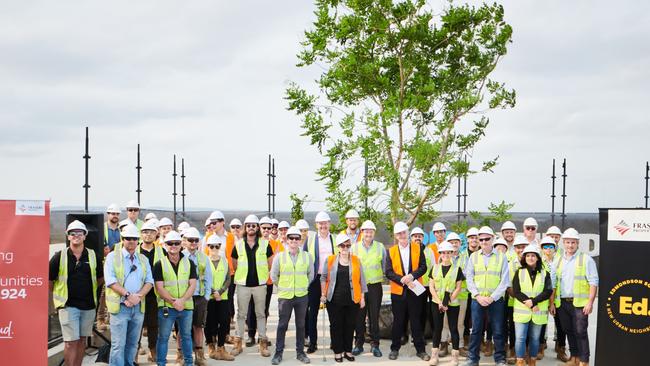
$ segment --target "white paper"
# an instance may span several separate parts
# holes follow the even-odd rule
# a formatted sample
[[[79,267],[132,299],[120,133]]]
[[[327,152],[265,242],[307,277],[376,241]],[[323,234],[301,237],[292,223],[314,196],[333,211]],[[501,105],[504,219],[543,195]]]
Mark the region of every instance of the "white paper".
[[[425,292],[426,289],[425,288],[419,281],[415,280],[413,282],[415,286],[411,287],[409,287],[410,290],[414,292],[414,294],[418,296]]]

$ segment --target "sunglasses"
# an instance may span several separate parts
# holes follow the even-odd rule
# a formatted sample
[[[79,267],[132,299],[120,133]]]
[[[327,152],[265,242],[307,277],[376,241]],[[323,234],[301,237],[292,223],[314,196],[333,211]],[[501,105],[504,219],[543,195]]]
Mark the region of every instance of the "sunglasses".
[[[217,245],[209,245],[207,246],[211,249],[216,249],[220,248],[221,245],[219,244]]]
[[[537,228],[533,226],[528,226],[526,227],[525,228],[525,229],[531,231],[535,231]]]
[[[114,216],[118,216],[121,214],[117,213],[108,213],[108,215]]]
[[[189,239],[185,239],[190,243],[198,243],[199,241],[199,239],[193,238],[187,238]]]
[[[553,249],[556,247],[553,245],[544,245],[543,244],[542,249]]]
[[[337,246],[340,248],[350,248],[351,246],[351,244],[341,244]]]
[[[273,227],[271,228],[277,228],[280,226],[275,224],[271,226]]]
[[[76,236],[81,236],[85,235],[85,232],[81,231],[71,231],[67,233],[69,234],[67,235],[75,237]]]
[[[169,246],[179,246],[181,243],[177,241],[173,241],[165,243]]]
[[[246,228],[257,228],[257,224],[248,224],[247,223]]]
[[[478,241],[481,242],[487,242],[492,240],[492,238],[479,238]]]
[[[212,223],[220,222],[224,222],[224,219],[217,219]]]
[[[288,236],[287,239],[290,240],[300,240],[302,239],[301,236]]]
[[[123,237],[123,239],[122,237],[123,241],[137,241],[138,239],[139,238],[131,237]]]
[[[273,228],[269,226],[262,226],[261,229],[264,230],[270,230]]]
[[[140,210],[136,208],[130,208],[126,210],[129,212],[137,212]]]
[[[232,224],[231,229],[240,229],[241,227],[241,225],[233,225]]]

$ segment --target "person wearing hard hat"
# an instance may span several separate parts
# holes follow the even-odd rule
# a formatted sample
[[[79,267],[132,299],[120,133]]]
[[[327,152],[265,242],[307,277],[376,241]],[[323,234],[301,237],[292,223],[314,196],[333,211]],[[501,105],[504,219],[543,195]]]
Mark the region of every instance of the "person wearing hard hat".
[[[159,244],[157,244],[162,246],[163,242],[164,244],[164,239],[169,232],[173,230],[173,223],[170,218],[164,217],[159,220],[158,224],[159,238]]]
[[[270,239],[273,240],[278,240],[279,242],[279,235],[278,231],[279,227],[279,222],[277,219],[273,218],[271,220],[271,226]]]
[[[505,221],[501,227],[501,234],[504,240],[506,241],[508,250],[506,254],[508,259],[508,261],[517,260],[513,247],[514,247],[514,241],[516,233],[516,228],[515,224],[511,221]]]
[[[383,294],[382,284],[384,276],[387,253],[384,244],[375,240],[376,226],[372,221],[366,220],[361,227],[362,241],[352,245],[351,253],[360,259],[364,275],[367,285],[367,291],[365,295],[364,294],[366,306],[360,309],[356,322],[355,333],[356,331],[355,346],[352,350],[352,355],[357,356],[364,352],[363,346],[365,341],[366,327],[366,316],[370,325],[371,351],[374,357],[383,357],[379,347],[380,336],[379,331],[379,315]]]
[[[444,224],[440,222],[436,222],[433,226],[432,231],[434,235],[435,241],[431,241],[427,246],[424,252],[427,266],[427,272],[431,272],[430,271],[434,264],[438,262],[439,255],[437,247],[441,243],[445,240],[446,236],[446,228]]]
[[[143,255],[147,258],[150,268],[153,269],[156,263],[160,261],[167,253],[163,247],[155,244],[158,231],[158,226],[154,221],[149,220],[142,226],[141,233],[141,242],[137,248],[138,253]],[[149,362],[156,362],[156,345],[158,334],[158,313],[157,300],[155,291],[149,291],[146,296],[143,328],[146,327],[149,352],[148,359]],[[140,348],[140,342],[137,347]]]
[[[360,234],[361,234],[361,230],[358,229],[359,225],[360,215],[355,209],[351,209],[346,212],[345,218],[347,227],[339,233],[348,235],[353,243],[361,242],[362,238]]]
[[[196,265],[181,253],[181,245],[182,239],[179,233],[172,230],[165,236],[164,241],[167,248],[167,255],[155,264],[152,271],[158,299],[158,311],[159,329],[156,347],[157,365],[165,365],[168,351],[169,339],[174,323],[178,321],[178,339],[180,340],[183,362],[187,365],[193,364],[192,351],[192,316],[194,305],[192,297],[196,289],[198,276]]]
[[[505,328],[506,340],[508,341],[507,356],[508,361],[514,363],[516,358],[515,353],[515,335],[514,312],[514,307],[515,299],[513,293],[513,287],[512,287],[514,275],[521,266],[521,261],[524,250],[529,243],[527,238],[521,235],[517,235],[514,240],[512,249],[515,256],[509,262],[509,273],[511,286],[507,290],[507,305],[505,315]]]
[[[234,347],[231,354],[235,356],[243,352],[242,339],[245,333],[244,326],[249,305],[252,299],[254,303],[255,314],[259,333],[259,353],[264,357],[269,357],[268,342],[266,331],[265,301],[267,294],[267,284],[273,251],[267,240],[263,239],[260,234],[259,227],[260,220],[254,215],[248,215],[244,221],[246,233],[244,239],[236,242],[232,254],[234,273],[234,280],[237,286],[236,291],[238,309],[237,310],[237,337],[234,342]]]
[[[420,227],[416,227],[411,230],[410,237],[412,242],[416,243],[422,246],[424,243],[424,232]]]
[[[220,236],[216,235],[212,235],[207,241],[206,245],[209,251],[209,256],[212,273],[213,273],[210,300],[208,301],[206,323],[204,330],[206,340],[208,347],[208,357],[217,360],[232,361],[236,358],[225,351],[225,343],[228,332],[230,328],[230,309],[228,301],[228,291],[230,286],[231,280],[229,265],[224,253],[225,248],[225,244]]]
[[[136,359],[139,340],[144,320],[145,306],[145,297],[153,287],[152,271],[148,259],[137,251],[138,241],[141,234],[135,225],[127,225],[121,233],[123,245],[120,251],[108,253],[104,268],[104,277],[106,285],[106,301],[108,310],[111,314],[110,324],[111,338],[110,365],[132,365]]]
[[[365,295],[367,288],[361,262],[355,255],[351,254],[351,238],[346,234],[338,234],[336,238],[336,245],[339,250],[338,253],[329,256],[323,266],[321,280],[321,294],[320,302],[326,306],[330,323],[330,338],[332,342],[332,349],[335,355],[335,361],[341,363],[343,358],[349,361],[356,361],[352,353],[353,337],[357,316],[359,309],[365,307]]]
[[[524,235],[530,244],[533,244],[539,246],[537,239],[538,222],[532,217],[529,217],[524,220],[523,226],[524,228]]]
[[[555,303],[550,305],[550,312],[552,316],[556,311],[559,315],[562,328],[566,332],[569,342],[571,358],[565,365],[576,365],[585,366],[589,365],[590,352],[588,334],[588,317],[592,310],[598,287],[599,279],[595,262],[590,256],[580,251],[579,246],[580,237],[578,231],[573,228],[568,228],[563,234],[562,239],[564,246],[564,255],[558,260],[555,272],[556,280],[556,286],[554,294]]]
[[[204,331],[207,314],[207,305],[212,293],[212,267],[208,256],[199,250],[200,242],[200,233],[196,228],[191,227],[184,232],[183,240],[187,242],[187,247],[183,252],[184,257],[188,258],[194,264],[197,269],[198,283],[192,296],[193,304],[192,324],[195,360],[195,364],[199,366],[205,365],[206,361],[203,346]]]
[[[493,248],[503,254],[506,255],[506,260],[507,258],[508,249],[508,245],[506,241],[501,237],[497,237],[493,242]]]
[[[141,230],[141,228],[144,223],[143,221],[139,219],[140,207],[137,201],[133,200],[132,200],[128,202],[127,203],[125,207],[127,212],[127,220],[138,228],[138,230]]]
[[[185,230],[191,227],[191,226],[188,222],[184,221],[177,226],[177,231],[181,236],[182,237]]]
[[[288,245],[287,238],[287,232],[290,227],[290,224],[286,221],[280,221],[278,225],[278,240],[283,248],[287,246]]]
[[[464,269],[466,261],[463,264],[459,253],[461,245],[461,238],[457,233],[452,232],[447,235],[446,241],[453,246],[453,252],[450,258],[454,265],[458,267],[461,271]],[[444,357],[450,354],[448,345],[452,340],[451,333],[452,329],[451,329],[448,321],[449,317],[444,317],[444,322],[441,335],[441,339],[438,356],[440,357]],[[461,289],[458,295],[458,319],[464,320],[466,312],[468,294],[464,277],[461,282]],[[464,321],[460,322],[457,322],[457,327],[460,333],[464,333]],[[431,307],[435,307],[434,302]]]
[[[285,250],[274,257],[270,274],[271,279],[278,287],[278,310],[279,320],[276,333],[276,342],[275,352],[271,361],[272,365],[279,365],[282,360],[285,343],[285,338],[292,312],[295,316],[296,340],[296,358],[301,362],[306,364],[311,363],[304,350],[305,332],[305,324],[308,302],[308,287],[314,276],[314,271],[312,259],[309,254],[301,249],[302,239],[299,228],[291,227],[286,231],[287,243]]]
[[[300,230],[303,244],[303,246],[307,244],[307,242],[309,234],[309,224],[306,220],[302,219],[300,219],[296,222],[295,226]]]
[[[479,351],[482,335],[482,324],[485,313],[489,313],[490,323],[495,348],[494,357],[497,366],[506,366],[505,341],[503,330],[505,306],[504,295],[510,283],[508,263],[505,255],[493,249],[494,232],[489,226],[482,226],[478,233],[481,250],[473,253],[470,257],[466,267],[465,275],[467,282],[467,286],[472,298],[471,306],[472,322],[472,329],[470,339],[469,358],[462,366],[478,366],[480,357]]]
[[[432,329],[433,344],[430,365],[438,365],[438,357],[444,357],[439,354],[444,342],[442,342],[443,330],[446,322],[451,339],[452,347],[452,365],[458,366],[459,360],[459,345],[460,341],[458,325],[460,306],[460,300],[458,297],[461,291],[461,286],[464,276],[462,271],[457,264],[453,262],[452,257],[457,249],[449,242],[443,241],[438,249],[440,254],[440,262],[436,264],[428,274],[429,283],[428,284],[433,303],[431,308],[434,327]],[[449,233],[452,238],[455,233]],[[443,321],[446,317],[447,321]]]
[[[210,236],[214,234],[219,235],[225,244],[226,238],[225,221],[225,217],[221,211],[215,209],[209,216],[205,221],[206,227],[206,231],[202,245],[201,249],[205,254],[209,253],[206,243]]]
[[[459,318],[459,326],[461,321],[463,325],[463,330],[462,334],[463,340],[463,346],[460,350],[460,355],[464,357],[468,356],[470,328],[472,328],[471,317],[471,312],[466,310],[470,308],[471,300],[467,286],[466,280],[464,280],[461,289],[461,294],[459,294],[459,300],[465,302],[465,307],[464,316]],[[471,254],[479,250],[478,233],[478,228],[474,227],[470,227],[466,233],[466,236],[468,245],[458,256],[459,265],[464,274],[464,272],[469,258]],[[461,307],[461,312],[463,311]]]
[[[555,244],[555,253],[557,257],[561,257],[563,255],[563,251],[560,245],[562,234],[561,230],[556,226],[552,226],[547,229],[545,236],[551,237],[554,240]]]
[[[153,219],[157,219],[156,213],[150,212],[146,214],[144,220],[145,223]]]
[[[409,243],[409,227],[403,222],[396,222],[393,231],[397,243],[389,249],[385,268],[387,277],[390,281],[391,299],[391,305],[393,316],[391,335],[392,340],[390,348],[389,359],[394,360],[398,359],[402,336],[404,332],[407,315],[411,330],[411,334],[418,357],[428,362],[430,358],[425,349],[425,344],[423,336],[423,324],[421,320],[422,312],[427,310],[422,308],[424,294],[416,295],[414,291],[417,282],[423,283],[423,277],[426,273],[426,264],[421,246],[415,243]]]
[[[104,223],[104,239],[103,254],[102,258],[105,258],[113,249],[116,244],[120,243],[121,239],[120,234],[120,230],[118,226],[119,223],[120,209],[116,204],[112,204],[107,207],[106,212],[107,219]],[[109,314],[106,308],[105,293],[105,286],[102,286],[100,292],[99,303],[96,320],[97,320],[97,329],[101,331],[107,330],[109,325]]]
[[[313,235],[308,235],[307,242],[303,248],[310,256],[314,264],[314,271],[316,274],[310,284],[308,292],[308,305],[306,325],[306,331],[309,339],[309,343],[307,351],[308,354],[314,353],[317,349],[317,321],[321,295],[321,277],[323,274],[323,265],[329,256],[338,253],[333,236],[330,232],[330,217],[326,212],[322,211],[316,215],[315,220],[318,232]]]
[[[64,360],[66,365],[80,366],[83,360],[86,342],[86,338],[91,336],[97,303],[98,286],[103,286],[103,275],[102,261],[97,259],[94,249],[86,248],[84,244],[88,231],[86,227],[82,222],[75,220],[68,225],[66,231],[69,247],[54,254],[49,262],[49,287],[52,293],[53,307],[58,313],[64,345]]]
[[[235,239],[239,240],[243,238],[243,226],[241,222],[238,218],[235,218],[230,221],[229,225],[230,231],[228,232],[232,233],[235,238]]]
[[[544,236],[540,242],[542,258],[542,264],[545,270],[551,274],[551,280],[553,288],[555,288],[555,270],[557,263],[561,256],[556,254],[556,241],[550,236]],[[555,327],[557,335],[555,349],[557,359],[565,362],[569,360],[569,358],[566,354],[566,335],[561,326],[559,319],[556,313],[555,318]],[[543,324],[540,336],[540,347],[537,357],[538,361],[542,359],[546,348],[546,324]]]
[[[536,366],[537,356],[539,348],[539,341],[542,328],[548,321],[549,300],[553,292],[550,273],[544,268],[538,246],[530,244],[523,249],[519,269],[515,272],[512,282],[512,295],[515,299],[514,306],[514,320],[516,335],[515,349],[517,366],[526,366],[525,356],[529,353],[528,366]]]

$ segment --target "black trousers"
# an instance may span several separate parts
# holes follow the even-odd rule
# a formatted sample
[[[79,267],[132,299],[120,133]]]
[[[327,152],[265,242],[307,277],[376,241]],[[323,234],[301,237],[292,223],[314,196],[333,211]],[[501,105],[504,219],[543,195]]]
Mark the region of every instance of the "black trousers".
[[[441,312],[438,307],[438,304],[432,303],[430,308],[434,326],[432,329],[433,348],[439,348],[441,341],[441,337],[444,324],[444,317],[446,314],[452,341],[452,348],[455,350],[459,350],[459,346],[460,340],[458,328],[458,319],[460,310],[460,306],[449,306],[447,312]]]
[[[253,298],[250,300],[248,311],[247,318],[246,322],[248,327],[248,334],[251,339],[253,339],[257,330],[257,321],[255,313],[254,302]],[[267,284],[267,289],[265,301],[265,315],[268,320],[270,303],[273,292],[273,284]]]
[[[333,302],[327,302],[327,308],[330,324],[330,332],[332,343],[333,352],[337,354],[345,352],[351,353],[352,349],[353,337],[356,320],[358,315],[359,305],[354,303],[340,304]]]
[[[505,338],[508,342],[510,348],[514,348],[515,343],[515,339],[514,312],[514,308],[512,307],[506,306],[505,315]]]
[[[571,301],[566,301],[563,299],[560,308],[557,310],[559,314],[561,323],[563,328],[566,333],[569,343],[571,356],[579,357],[581,362],[589,362],[590,352],[588,334],[588,315],[584,315],[581,308],[575,307]]]
[[[460,321],[464,321],[464,332],[463,336],[468,336],[469,338],[471,327],[472,329],[471,312],[471,296],[468,296],[467,303],[466,311],[464,320],[458,320]]]
[[[155,350],[157,342],[158,334],[158,309],[157,300],[155,294],[152,296],[147,295],[145,298],[145,307],[144,320],[142,329],[147,328],[147,334],[148,348]],[[140,339],[138,342],[138,348],[140,348],[140,342],[143,333],[141,329],[140,335]],[[152,289],[149,293],[153,293]]]
[[[216,339],[217,346],[220,347],[224,346],[226,336],[230,328],[230,317],[228,300],[217,301],[214,299],[209,299],[207,306],[207,312],[206,323],[204,329],[205,339],[208,344],[215,343]]]
[[[556,345],[560,347],[566,347],[566,342],[567,336],[562,325],[559,314],[559,311],[556,311],[556,315],[554,317],[556,332]]]
[[[370,330],[370,334],[372,341],[372,346],[379,346],[379,315],[383,293],[382,283],[376,283],[367,285],[368,290],[365,296],[365,307],[359,310],[356,322],[356,329],[355,346],[362,347],[365,341],[366,321],[367,316]]]
[[[391,345],[391,350],[398,351],[401,347],[401,340],[407,319],[410,324],[411,330],[411,335],[417,352],[425,352],[425,345],[423,335],[423,325],[422,316],[423,312],[422,305],[422,299],[425,295],[416,296],[411,290],[404,289],[405,294],[399,295],[391,294],[391,305],[393,316],[393,322],[391,336],[392,340]]]
[[[308,292],[308,306],[306,318],[306,335],[309,339],[309,345],[317,345],[318,329],[318,314],[319,310],[321,293],[320,276],[318,273],[309,285]]]

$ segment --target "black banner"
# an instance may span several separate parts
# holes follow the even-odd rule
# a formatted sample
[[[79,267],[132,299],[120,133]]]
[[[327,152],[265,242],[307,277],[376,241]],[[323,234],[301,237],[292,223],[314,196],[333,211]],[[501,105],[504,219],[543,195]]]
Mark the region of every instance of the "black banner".
[[[649,349],[650,345],[650,239],[650,210],[636,209],[600,209],[599,215],[600,249],[599,284],[595,365],[599,366],[622,365],[650,365]]]

